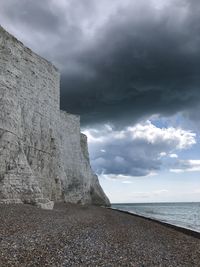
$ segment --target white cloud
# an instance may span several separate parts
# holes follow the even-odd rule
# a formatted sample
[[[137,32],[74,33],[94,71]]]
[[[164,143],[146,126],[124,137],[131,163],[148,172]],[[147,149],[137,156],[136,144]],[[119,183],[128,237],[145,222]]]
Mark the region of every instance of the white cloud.
[[[170,169],[170,171],[176,173],[189,172],[200,171],[200,160],[181,160],[179,161],[178,161],[175,168]]]
[[[166,152],[162,152],[158,155],[160,155],[160,157],[164,157],[168,154]]]
[[[133,180],[135,178],[139,178],[150,177],[158,175],[156,172],[150,172],[150,173],[144,176],[134,176],[128,175],[116,174],[118,175],[114,174],[107,174],[101,173],[99,176],[99,178],[103,180],[103,179],[111,181],[122,181],[120,182],[125,183],[129,182],[131,183],[133,182],[129,180]]]
[[[156,127],[151,121],[147,121],[119,130],[112,127],[107,124],[96,129],[86,129],[84,132],[88,137],[92,168],[99,174],[109,175],[113,174],[115,178],[120,175],[135,177],[141,176],[154,175],[161,169],[166,160],[166,156],[176,159],[178,156],[173,152],[189,148],[196,143],[196,134],[188,130],[184,130],[180,128],[168,127],[170,128],[162,128]],[[172,168],[168,166],[167,168],[176,169],[175,167]]]
[[[170,154],[169,157],[172,158],[178,158],[178,155],[173,153],[174,154]]]
[[[192,131],[187,131],[180,128],[168,127],[170,128],[159,128],[154,125],[149,121],[145,121],[147,122],[140,124],[140,123],[132,127],[128,127],[128,131],[132,133],[132,138],[135,140],[143,140],[151,144],[158,144],[162,142],[167,142],[165,143],[171,144],[173,143],[176,149],[186,149],[190,147],[195,144],[196,144],[196,139],[195,141],[196,134],[191,132]]]

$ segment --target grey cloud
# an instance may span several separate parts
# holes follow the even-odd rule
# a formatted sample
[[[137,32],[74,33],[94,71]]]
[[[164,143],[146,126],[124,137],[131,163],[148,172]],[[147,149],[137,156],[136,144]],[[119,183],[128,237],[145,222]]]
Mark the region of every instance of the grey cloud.
[[[91,36],[87,35],[85,25],[93,25],[104,14],[98,13],[98,1],[65,1],[69,4],[65,8],[53,1],[28,1],[10,0],[1,2],[2,20],[13,28],[16,22],[16,27],[25,27],[27,38],[23,36],[30,46],[33,41],[35,50],[53,61],[60,67],[62,72],[61,89],[61,107],[67,111],[81,115],[83,125],[106,122],[111,122],[121,126],[127,125],[152,114],[157,113],[164,115],[171,115],[182,110],[191,114],[200,102],[200,79],[199,75],[200,63],[200,55],[199,51],[200,43],[200,19],[199,15],[200,7],[199,1],[183,0],[165,1],[165,8],[156,9],[152,1],[130,1],[127,6],[116,8],[99,27],[95,28],[94,32]],[[35,44],[34,39],[39,33],[44,36],[45,41],[38,39],[41,43]],[[109,7],[106,1],[102,1],[102,5]],[[19,29],[15,30],[19,33]]]
[[[198,8],[199,4],[192,6],[187,5],[187,1],[182,1],[188,11],[188,15],[184,19],[175,4],[163,12],[162,16],[159,19],[150,6],[144,11],[143,16],[137,14],[133,9],[125,10],[110,20],[106,27],[99,32],[100,36],[93,47],[77,56],[76,60],[80,65],[84,66],[94,74],[94,76],[76,75],[68,77],[67,73],[63,74],[62,87],[67,89],[62,91],[62,95],[61,104],[63,108],[82,115],[83,123],[105,122],[109,121],[120,124],[128,124],[144,116],[148,116],[154,113],[160,113],[166,115],[170,115],[182,110],[186,110],[197,105],[200,100],[199,86],[200,84],[199,74],[200,62],[200,56],[199,49],[200,45],[199,30],[196,26],[199,17],[197,13],[193,13],[194,8]],[[78,93],[76,88],[79,88]]]
[[[117,175],[119,174],[124,175],[141,176],[145,176],[151,173],[160,170],[162,163],[160,159],[158,159],[159,149],[152,149],[152,145],[150,145],[145,142],[139,142],[137,141],[133,142],[127,135],[126,138],[121,142],[114,140],[104,144],[105,153],[101,152],[100,148],[98,144],[94,145],[90,145],[91,149],[90,151],[91,155],[91,163],[94,170],[99,174],[113,174]]]
[[[61,16],[59,16],[58,12],[57,14],[51,5],[51,1],[47,0],[40,1],[20,0],[9,0],[5,1],[1,1],[1,5],[2,15],[8,18],[9,18],[13,25],[17,23],[16,27],[17,26],[21,24],[27,24],[28,29],[43,31],[56,31],[59,27],[61,23]]]
[[[92,129],[84,130],[89,139],[89,144],[91,163],[94,170],[99,174],[111,174],[118,175],[118,174],[131,176],[145,176],[163,169],[168,170],[177,165],[178,159],[174,158],[170,158],[170,154],[182,150],[187,149],[193,146],[196,142],[195,138],[196,138],[195,134],[188,131],[173,128],[165,129],[159,129],[150,122],[146,122],[141,124],[137,124],[133,127],[124,128],[123,130],[112,129],[107,126],[92,130]]]
[[[177,159],[172,165],[171,163],[171,167],[170,171],[175,173],[190,172],[199,172],[200,170],[200,161],[199,159],[185,160],[179,160]]]

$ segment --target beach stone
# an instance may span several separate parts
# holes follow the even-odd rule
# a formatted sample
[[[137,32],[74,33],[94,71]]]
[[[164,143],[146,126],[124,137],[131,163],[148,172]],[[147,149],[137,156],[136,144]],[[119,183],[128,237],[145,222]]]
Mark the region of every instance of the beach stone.
[[[42,199],[38,201],[37,200],[36,205],[37,207],[43,209],[48,210],[52,210],[54,207],[54,201],[49,201],[48,199],[44,200],[46,199]]]
[[[109,201],[102,189],[96,176],[90,166],[87,142],[87,137],[80,132],[80,117],[60,110],[60,75],[57,69],[50,63],[27,48],[13,36],[0,27],[0,202],[5,203],[26,203],[33,204],[40,203],[39,206],[45,208],[50,208],[54,205],[52,201],[63,201],[72,203],[109,205]]]

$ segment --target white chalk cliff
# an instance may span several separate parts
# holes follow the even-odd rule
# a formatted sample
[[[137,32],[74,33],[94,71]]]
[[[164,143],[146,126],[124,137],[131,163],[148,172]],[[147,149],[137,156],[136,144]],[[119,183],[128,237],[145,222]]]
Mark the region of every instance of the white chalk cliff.
[[[0,203],[30,203],[51,206],[52,201],[62,201],[75,203],[105,205],[109,205],[109,201],[99,184],[98,178],[93,172],[90,166],[87,145],[87,137],[80,133],[80,123],[79,116],[72,115],[60,110],[60,76],[57,70],[53,65],[30,50],[15,38],[0,27]]]

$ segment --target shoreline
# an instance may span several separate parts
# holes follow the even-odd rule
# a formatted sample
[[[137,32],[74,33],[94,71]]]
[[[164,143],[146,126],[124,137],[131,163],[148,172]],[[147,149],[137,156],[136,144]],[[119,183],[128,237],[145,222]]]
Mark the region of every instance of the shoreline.
[[[163,221],[159,221],[158,219],[151,218],[141,215],[134,213],[130,213],[132,212],[122,210],[109,207],[107,208],[111,210],[127,214],[132,216],[137,217],[150,221],[154,222],[167,227],[178,231],[180,232],[196,238],[199,239],[200,239],[200,232],[198,232],[194,230],[182,227],[183,226],[174,225]]]

